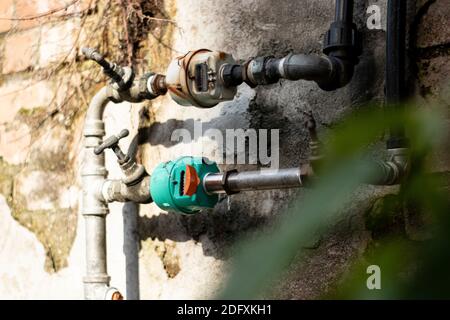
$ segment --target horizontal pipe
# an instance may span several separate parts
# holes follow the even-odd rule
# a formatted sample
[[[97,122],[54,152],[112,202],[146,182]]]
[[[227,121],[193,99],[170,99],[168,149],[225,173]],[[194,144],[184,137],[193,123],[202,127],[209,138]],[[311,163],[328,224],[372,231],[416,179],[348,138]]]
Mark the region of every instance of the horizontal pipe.
[[[206,192],[210,194],[220,194],[224,193],[231,194],[243,191],[269,190],[274,189],[297,188],[309,185],[315,178],[313,167],[309,164],[304,164],[300,167],[274,170],[264,170],[240,172],[231,171],[220,173],[211,173],[206,175],[203,179],[203,187]],[[364,182],[373,185],[392,185],[399,184],[407,171],[407,149],[396,149],[391,152],[389,161],[372,161],[370,164],[374,172],[373,176]]]
[[[258,57],[254,59],[249,63],[245,72],[246,74],[246,78],[254,85],[263,85],[276,83],[281,79],[285,79],[293,81],[304,80],[314,81],[318,83],[327,82],[333,78],[335,70],[333,62],[329,57],[312,54],[308,55],[304,54],[290,54],[282,58],[264,57]]]
[[[272,56],[261,56],[253,58],[243,65],[228,65],[223,68],[221,75],[223,82],[229,87],[240,85],[243,81],[252,87],[260,85],[268,85],[276,83],[282,79],[294,81],[301,80],[315,81],[321,89],[328,91],[335,90],[344,87],[351,81],[360,51],[358,44],[356,26],[353,22],[353,14],[354,0],[336,0],[335,20],[331,24],[324,41],[324,50],[325,56],[314,54],[290,54],[283,58],[276,58]]]
[[[208,174],[204,177],[203,184],[207,193],[234,193],[242,191],[263,190],[275,189],[294,188],[301,187],[302,183],[301,172],[300,168],[291,168],[289,169],[269,170],[265,170],[241,172],[217,173]]]
[[[278,61],[278,69],[282,78],[295,81],[301,79],[319,82],[323,79],[327,79],[331,78],[333,71],[333,65],[328,57],[316,55],[295,54],[291,54],[286,57]]]

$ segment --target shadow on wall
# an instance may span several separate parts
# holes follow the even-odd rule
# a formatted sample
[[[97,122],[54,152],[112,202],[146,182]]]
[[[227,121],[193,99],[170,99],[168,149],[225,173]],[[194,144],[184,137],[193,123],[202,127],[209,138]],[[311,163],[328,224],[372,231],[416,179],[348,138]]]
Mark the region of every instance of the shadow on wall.
[[[202,248],[206,256],[213,256],[218,259],[223,259],[227,257],[226,249],[240,236],[251,230],[256,229],[267,224],[271,219],[270,215],[255,214],[255,204],[247,202],[248,193],[233,195],[233,201],[230,197],[222,196],[214,209],[205,210],[198,214],[188,215],[166,212],[161,212],[156,216],[148,217],[139,215],[139,207],[132,203],[126,203],[123,210],[125,235],[124,251],[127,263],[127,288],[129,284],[134,289],[139,280],[128,274],[130,272],[138,272],[137,268],[133,271],[133,265],[137,262],[139,248],[135,245],[140,241],[144,241],[148,239],[169,240],[176,242],[183,242],[193,240],[201,242],[201,236],[206,235],[213,247],[203,244]],[[157,124],[138,132],[133,138],[130,144],[128,153],[130,157],[136,157],[139,144],[149,143],[153,146],[170,140],[164,134],[178,128],[189,127],[193,128],[193,118],[187,121],[171,120],[163,124]],[[286,195],[294,193],[294,190],[277,190],[266,192],[253,192],[255,197],[263,197],[269,201],[284,198],[291,198]],[[205,129],[211,127],[212,121],[204,124]],[[241,166],[241,168],[250,167],[254,170],[255,166]],[[173,145],[181,142],[173,141]],[[284,206],[284,204],[279,204],[275,206]],[[226,165],[221,167],[226,170]],[[127,296],[130,294],[127,289]]]
[[[227,248],[241,236],[247,232],[267,224],[269,217],[256,215],[252,215],[250,211],[247,214],[242,211],[242,208],[227,210],[227,197],[223,199],[214,210],[207,210],[200,213],[189,216],[172,213],[161,212],[158,216],[146,217],[139,217],[138,223],[139,235],[140,240],[144,241],[150,238],[162,241],[167,240],[171,240],[177,242],[185,242],[193,239],[198,242],[202,242],[202,235],[208,238],[208,244],[202,243],[203,252],[205,256],[212,256],[217,259],[228,259],[229,253]]]
[[[171,147],[180,143],[188,143],[191,141],[184,141],[183,139],[176,141],[171,139],[173,132],[178,129],[183,129],[189,132],[191,137],[195,138],[194,133],[194,126],[196,121],[193,119],[182,120],[170,119],[167,121],[162,123],[160,122],[154,122],[151,126],[139,128],[137,137],[139,145],[142,145],[148,143],[153,146],[157,145],[161,145],[167,148]],[[206,122],[202,122],[203,133],[207,129],[218,127],[214,125],[214,120]]]
[[[318,110],[313,110],[315,118],[322,127],[332,125],[333,120],[324,117],[328,111],[319,109],[328,106],[342,111],[350,106],[337,106],[334,97],[347,95],[352,106],[356,107],[382,95],[383,77],[384,70],[378,66],[385,63],[379,59],[384,55],[384,51],[375,52],[384,36],[384,30],[363,35],[364,46],[366,49],[362,55],[353,80],[347,88],[326,94],[318,89],[314,83],[310,85],[303,81],[293,84],[283,83],[256,89],[256,98],[251,101],[246,115],[252,128],[280,129],[280,159],[285,159],[282,164],[297,165],[306,158],[308,151],[307,146],[309,135],[304,125],[309,109],[319,106]],[[215,209],[190,216],[161,212],[158,216],[146,217],[137,217],[140,242],[149,239],[168,240],[183,242],[192,240],[201,241],[201,236],[206,236],[215,248],[203,247],[205,255],[223,259],[227,257],[227,248],[239,237],[247,232],[268,224],[277,210],[286,207],[295,194],[287,191],[276,191],[274,198],[283,203],[274,205],[271,214],[265,216],[256,210],[257,205],[248,204],[248,199],[263,199],[267,197],[268,192],[260,192],[249,195],[234,195],[230,206],[228,197],[224,197]],[[195,119],[191,118],[186,120],[170,119],[164,122],[155,122],[148,126],[140,128],[133,140],[134,149],[147,143],[151,146],[162,146],[169,148],[181,143],[188,144],[189,140],[171,140],[173,132],[178,129],[185,129],[194,138]],[[214,118],[202,123],[203,134],[207,129],[218,129],[224,131],[219,118]],[[293,86],[297,87],[287,100],[272,98],[284,87],[283,94]],[[358,4],[356,16],[365,17],[366,6]],[[273,46],[272,39],[267,39],[267,43],[260,46],[270,47],[272,51],[279,52]],[[361,25],[365,20],[359,19],[360,30],[364,30]],[[301,98],[307,100],[304,107],[300,102]],[[341,97],[338,101],[347,101]]]
[[[321,128],[330,126],[348,111],[374,99],[383,98],[384,46],[379,44],[384,42],[384,31],[376,31],[366,32],[365,25],[366,10],[368,1],[357,1],[356,15],[359,29],[363,30],[364,52],[357,67],[354,78],[347,88],[328,93],[321,91],[316,85],[302,81],[291,83],[284,81],[278,84],[256,89],[256,94],[246,110],[245,117],[252,128],[280,129],[280,165],[284,167],[297,165],[307,158],[309,136],[304,124],[308,113],[312,111],[314,117]],[[190,216],[163,212],[150,217],[136,215],[137,240],[133,240],[135,244],[150,239],[167,240],[182,242],[193,240],[201,242],[205,256],[211,256],[217,259],[228,259],[231,245],[248,232],[269,225],[280,212],[284,212],[290,201],[303,192],[301,190],[289,191],[276,190],[233,195],[232,199],[225,196],[214,209]],[[185,129],[194,137],[194,118],[185,120],[170,119],[162,122],[154,122],[149,126],[140,128],[130,148],[136,151],[139,145],[161,146],[168,148],[187,141],[171,141],[173,130]],[[285,54],[291,52],[300,52],[303,45],[298,43],[297,37],[274,41],[275,34],[262,38],[258,45],[265,54]],[[136,261],[139,248],[124,246],[127,258],[127,297],[131,294],[128,290],[138,284],[138,279],[128,273],[135,272],[128,264]],[[202,123],[203,132],[209,129],[225,130],[220,118],[214,118]],[[317,40],[307,49],[312,52],[320,52],[321,46]],[[263,209],[263,203],[266,199],[269,203],[268,209]],[[324,33],[328,25],[327,21],[324,25]],[[220,117],[229,117],[226,113]],[[227,50],[234,50],[228,45]]]

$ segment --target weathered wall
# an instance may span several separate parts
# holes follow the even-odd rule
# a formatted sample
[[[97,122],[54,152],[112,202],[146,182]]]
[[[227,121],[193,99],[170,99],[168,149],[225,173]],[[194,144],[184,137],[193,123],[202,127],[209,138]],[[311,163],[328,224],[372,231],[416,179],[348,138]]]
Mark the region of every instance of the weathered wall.
[[[78,174],[82,118],[87,103],[103,77],[91,70],[92,64],[79,59],[78,47],[85,43],[99,47],[110,56],[123,62],[130,58],[138,69],[164,72],[170,58],[191,49],[207,48],[231,52],[238,60],[261,54],[281,55],[291,52],[320,52],[322,39],[333,16],[334,1],[319,0],[244,0],[156,0],[144,2],[152,16],[172,21],[154,20],[145,24],[130,17],[128,33],[124,32],[121,18],[123,9],[119,5],[83,1],[55,13],[56,18],[13,21],[0,20],[1,75],[0,80],[0,120],[1,190],[0,232],[4,241],[0,242],[0,298],[82,298],[81,281],[84,266],[83,221],[78,216],[79,187]],[[281,214],[294,196],[303,196],[303,191],[260,191],[236,195],[223,201],[213,210],[189,217],[162,212],[153,204],[140,206],[113,204],[108,221],[108,258],[112,284],[120,288],[129,298],[162,299],[211,297],[219,290],[227,273],[228,262],[235,242],[247,232],[268,224]],[[366,29],[366,9],[370,4],[387,5],[385,0],[357,1],[356,20],[363,33],[364,51],[352,82],[341,90],[325,93],[312,82],[286,82],[254,90],[241,86],[237,99],[208,110],[177,106],[168,96],[140,105],[108,105],[106,112],[107,133],[112,134],[127,126],[140,139],[140,159],[150,172],[159,162],[195,152],[192,145],[169,141],[173,130],[179,128],[192,130],[195,119],[202,121],[203,129],[264,128],[280,128],[280,163],[282,167],[295,166],[307,159],[309,137],[303,123],[312,112],[321,132],[326,132],[346,114],[370,101],[383,101],[385,31]],[[351,258],[363,252],[373,238],[364,223],[364,214],[378,197],[395,192],[395,188],[364,187],[357,192],[345,218],[328,237],[315,241],[302,268],[293,266],[286,281],[272,294],[281,298],[314,298],[332,289],[332,282],[346,269]],[[446,26],[450,9],[450,2],[446,0],[417,1],[417,8],[411,8],[410,55],[416,96],[425,104],[437,99],[449,106],[450,100],[447,90],[450,34]],[[8,1],[0,3],[1,16],[27,17],[58,8],[71,1]],[[107,154],[107,166],[112,176],[121,176],[113,157]],[[449,159],[441,154],[439,169],[448,170]],[[196,143],[215,148],[215,143],[205,137]],[[252,166],[237,166],[242,170]]]

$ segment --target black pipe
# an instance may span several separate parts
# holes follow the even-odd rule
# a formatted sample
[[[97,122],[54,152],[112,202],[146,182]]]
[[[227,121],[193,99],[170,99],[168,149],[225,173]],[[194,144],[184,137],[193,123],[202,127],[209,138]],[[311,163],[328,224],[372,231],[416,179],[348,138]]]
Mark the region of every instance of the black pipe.
[[[352,23],[353,11],[353,1],[340,0],[336,0],[335,15],[335,20],[350,23]]]
[[[357,62],[357,58],[360,53],[359,47],[357,41],[357,33],[356,26],[353,22],[353,14],[354,0],[336,0],[335,15],[335,19],[331,24],[329,29],[325,37],[323,52],[329,56],[332,56],[353,61],[355,65]]]
[[[336,0],[335,7],[335,18],[325,36],[323,52],[330,58],[333,64],[333,74],[328,79],[324,79],[319,85],[323,90],[329,91],[338,89],[348,84],[352,79],[355,65],[359,63],[358,56],[362,53],[358,39],[358,34],[356,25],[353,21],[353,16],[354,0]]]
[[[386,52],[386,72],[385,95],[387,108],[399,109],[403,108],[403,104],[405,97],[405,69],[406,47],[406,23],[407,5],[406,0],[388,0],[387,19]],[[407,147],[408,142],[405,136],[405,130],[403,126],[399,125],[390,127],[390,136],[387,142],[387,148],[391,149]]]
[[[231,66],[224,68],[222,76],[225,85],[230,86],[235,86],[245,82],[252,87],[259,85],[264,85],[276,83],[281,79],[296,80],[307,80],[314,81],[324,90],[329,91],[341,88],[348,84],[352,78],[355,66],[358,62],[358,57],[361,52],[359,44],[357,40],[357,30],[356,26],[353,22],[353,12],[354,0],[336,0],[335,19],[331,24],[329,29],[325,36],[323,52],[327,56],[295,54],[291,54],[283,58],[279,59],[269,56],[256,57],[243,66]]]

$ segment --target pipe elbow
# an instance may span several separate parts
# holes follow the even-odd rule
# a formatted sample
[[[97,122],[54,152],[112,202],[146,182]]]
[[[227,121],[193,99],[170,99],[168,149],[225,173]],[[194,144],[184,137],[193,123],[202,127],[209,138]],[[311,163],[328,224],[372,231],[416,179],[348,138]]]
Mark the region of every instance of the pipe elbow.
[[[304,80],[316,82],[320,88],[326,91],[332,91],[346,86],[351,80],[353,76],[355,63],[351,60],[344,59],[340,57],[311,54],[291,54],[283,58],[279,59],[271,57],[259,57],[252,60],[247,67],[246,74],[248,81],[252,86],[273,84],[282,79],[293,81]]]
[[[107,104],[114,95],[110,86],[104,86],[95,94],[90,103],[86,115],[86,121],[91,121],[102,120],[104,110]]]
[[[306,55],[304,54],[292,54],[280,60],[279,68],[281,76],[286,79],[291,80],[307,80],[316,82],[321,89],[327,91],[332,91],[346,86],[352,79],[354,72],[354,62],[352,61],[333,56]]]
[[[404,178],[408,175],[409,171],[409,155],[408,149],[404,148],[398,148],[389,150],[390,153],[388,161],[376,161],[373,163],[374,167],[374,177],[370,183],[376,185],[393,185],[400,184]]]
[[[316,81],[321,89],[325,91],[333,91],[344,87],[349,84],[353,77],[355,66],[354,62],[331,56],[328,58],[332,66],[331,68],[332,72],[327,77],[323,77],[317,81]]]

